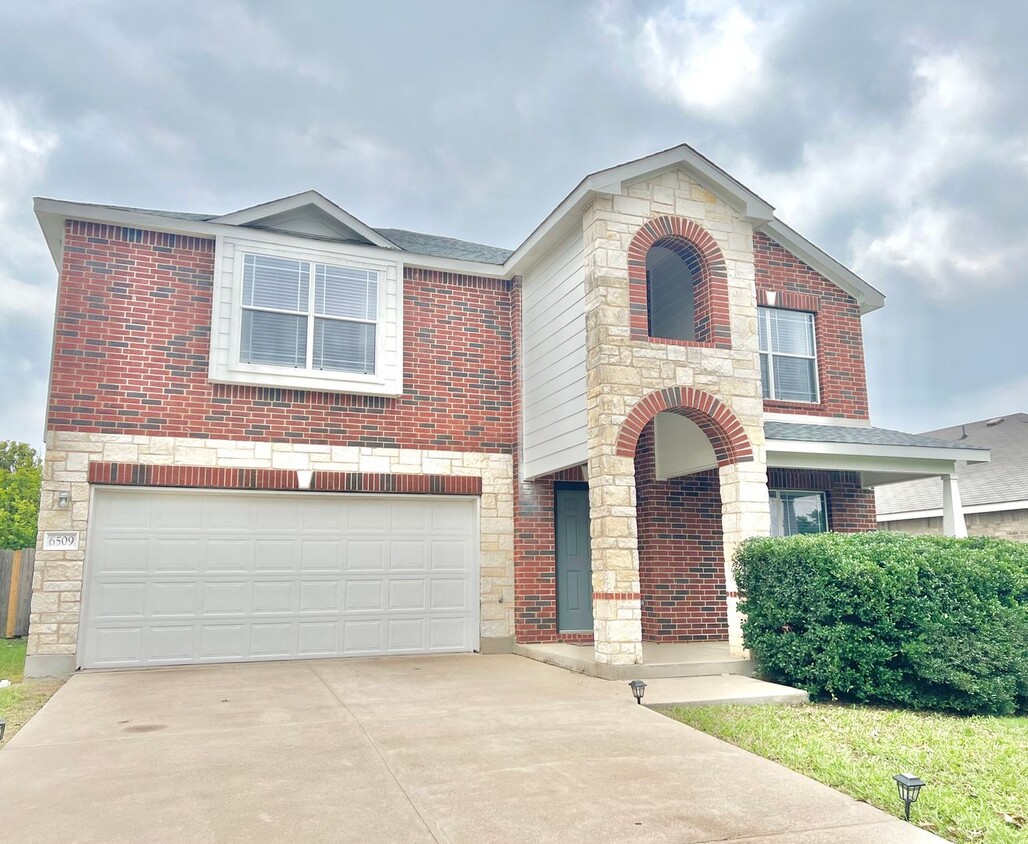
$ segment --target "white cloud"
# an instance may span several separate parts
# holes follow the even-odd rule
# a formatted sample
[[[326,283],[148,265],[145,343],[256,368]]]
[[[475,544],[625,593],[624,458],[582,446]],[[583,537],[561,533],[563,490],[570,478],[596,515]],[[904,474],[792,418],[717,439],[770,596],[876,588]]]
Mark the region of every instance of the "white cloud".
[[[0,100],[0,302],[0,320],[29,316],[48,321],[53,311],[52,287],[43,287],[26,279],[36,279],[49,256],[35,221],[28,198],[43,177],[50,157],[58,145],[57,135],[33,124],[14,103]]]
[[[600,19],[615,49],[620,50],[641,83],[657,95],[698,116],[730,122],[744,114],[749,104],[756,101],[767,85],[766,52],[782,31],[790,7],[784,3],[771,7],[763,4],[719,2],[715,0],[678,0],[652,15],[636,21],[632,16],[635,7],[616,2],[606,3]]]
[[[919,282],[930,293],[941,298],[956,294],[968,284],[997,287],[1019,278],[1028,258],[1028,243],[1011,244],[1002,226],[991,226],[980,205],[970,208],[937,194],[936,189],[949,177],[972,168],[1003,166],[1028,160],[1028,144],[1020,136],[998,137],[989,120],[1001,108],[984,73],[971,55],[928,55],[915,62],[912,81],[913,103],[901,116],[869,123],[866,116],[837,115],[821,128],[821,134],[806,145],[799,166],[770,174],[748,159],[736,163],[733,171],[773,200],[782,218],[815,235],[819,227],[839,213],[866,217],[865,211],[874,210],[874,219],[856,230],[849,241],[850,255],[840,255],[873,282],[901,273]]]

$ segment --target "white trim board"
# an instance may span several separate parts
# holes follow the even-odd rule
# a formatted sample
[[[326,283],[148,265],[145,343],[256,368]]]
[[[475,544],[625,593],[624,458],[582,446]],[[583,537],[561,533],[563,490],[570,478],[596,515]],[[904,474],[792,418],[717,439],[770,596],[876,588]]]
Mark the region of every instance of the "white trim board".
[[[967,505],[962,507],[964,514],[978,514],[1024,510],[1028,510],[1028,499],[1019,501],[1004,502],[976,505]],[[877,521],[884,522],[899,521],[926,518],[938,518],[943,516],[942,507],[928,510],[897,512],[899,513],[877,513]]]
[[[768,439],[766,445],[770,461],[771,454],[787,453],[801,455],[846,456],[920,461],[925,460],[953,463],[957,462],[978,463],[990,462],[990,453],[988,449],[955,449],[940,447],[934,447],[876,444],[823,442],[818,441]]]

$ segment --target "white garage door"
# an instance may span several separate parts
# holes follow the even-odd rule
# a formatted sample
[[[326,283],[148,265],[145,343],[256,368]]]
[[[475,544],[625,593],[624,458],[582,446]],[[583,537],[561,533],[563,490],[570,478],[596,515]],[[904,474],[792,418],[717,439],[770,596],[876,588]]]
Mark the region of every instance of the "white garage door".
[[[98,488],[94,498],[86,568],[81,664],[85,668],[468,651],[478,648],[478,586],[474,500],[459,498],[237,493]]]

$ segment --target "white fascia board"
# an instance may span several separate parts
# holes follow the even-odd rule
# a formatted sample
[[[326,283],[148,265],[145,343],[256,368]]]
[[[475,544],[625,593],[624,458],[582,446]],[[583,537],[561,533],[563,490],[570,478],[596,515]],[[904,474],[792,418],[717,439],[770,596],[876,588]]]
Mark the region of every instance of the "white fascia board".
[[[812,424],[828,426],[849,427],[866,428],[871,427],[870,420],[797,414],[790,414],[774,412],[764,412],[764,421],[771,421],[798,424]]]
[[[244,226],[282,213],[312,205],[318,208],[326,214],[356,232],[376,246],[396,251],[398,247],[362,221],[332,202],[314,189],[254,206],[214,218],[209,222],[238,226]]]
[[[741,212],[745,218],[757,225],[773,220],[773,207],[686,144],[591,174],[583,179],[510,256],[504,266],[509,275],[523,274],[536,256],[545,252],[552,240],[559,238],[572,225],[581,226],[581,221],[572,213],[580,210],[596,195],[620,195],[625,184],[639,181],[656,173],[682,167],[702,184]]]
[[[151,214],[106,206],[36,197],[34,201],[34,210],[57,268],[61,270],[64,238],[64,222],[69,219],[214,239],[220,229],[205,222]]]
[[[1019,501],[1004,502],[975,505],[966,505],[961,508],[965,514],[977,514],[1024,510],[1028,510],[1028,501],[1023,500]],[[937,518],[943,516],[943,510],[939,508],[925,510],[890,513],[877,513],[877,521],[882,522],[898,521],[925,518]]]
[[[319,249],[332,247],[335,241],[306,238],[267,230],[171,217],[103,206],[37,197],[34,201],[35,212],[56,267],[61,268],[65,219],[71,219],[213,239],[220,235],[245,238],[267,242],[295,245],[316,243]],[[509,276],[500,265],[420,255],[401,251],[391,242],[387,251],[401,258],[405,265],[441,271],[505,279]],[[380,247],[348,243],[336,245],[349,251],[371,250],[370,254],[381,254]]]
[[[773,219],[758,229],[767,234],[787,250],[854,297],[860,306],[861,314],[866,314],[883,307],[885,303],[885,295],[862,279],[851,270],[779,220]]]
[[[908,480],[912,477],[926,477],[957,473],[957,465],[958,461],[888,457],[883,456],[857,455],[849,453],[822,453],[775,451],[769,447],[767,451],[767,466],[771,468],[783,468],[837,471],[852,471],[864,473],[890,473],[902,475],[904,480]]]
[[[990,462],[991,456],[988,449],[960,449],[856,443],[839,443],[798,440],[780,440],[768,439],[766,445],[770,457],[770,453],[783,453],[851,457],[883,458],[888,460],[939,461],[953,464],[957,462],[978,463]]]

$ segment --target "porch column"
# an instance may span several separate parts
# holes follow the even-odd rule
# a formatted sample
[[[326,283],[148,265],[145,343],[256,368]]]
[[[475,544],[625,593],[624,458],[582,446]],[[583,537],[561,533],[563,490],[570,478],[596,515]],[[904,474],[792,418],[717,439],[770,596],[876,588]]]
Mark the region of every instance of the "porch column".
[[[739,599],[732,564],[735,550],[744,539],[755,536],[770,536],[770,510],[766,467],[762,462],[749,461],[720,467],[719,471],[721,488],[725,583],[727,598],[727,616],[730,652],[734,655],[745,655],[742,633],[742,617],[738,610]]]
[[[943,535],[951,537],[966,538],[968,535],[966,527],[959,488],[958,480],[956,475],[942,475],[943,501]]]
[[[612,455],[594,456],[589,462],[589,487],[595,659],[597,663],[613,665],[634,665],[642,662],[641,604],[636,516],[635,470],[634,459]]]

